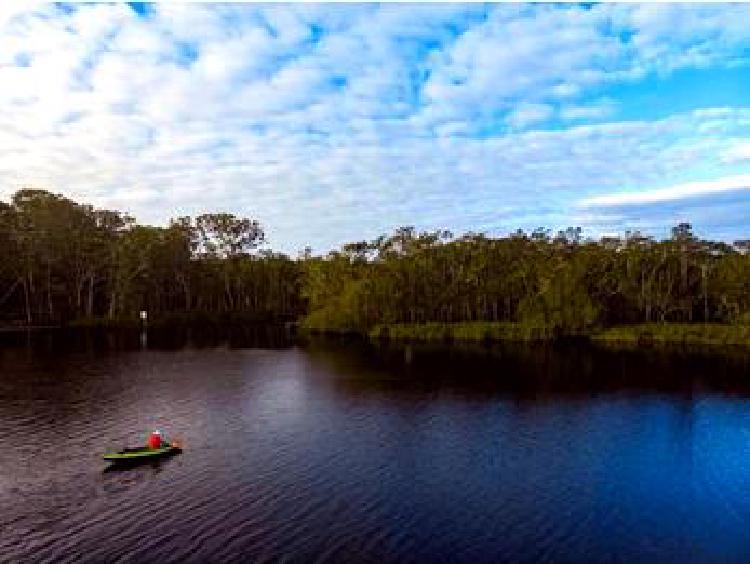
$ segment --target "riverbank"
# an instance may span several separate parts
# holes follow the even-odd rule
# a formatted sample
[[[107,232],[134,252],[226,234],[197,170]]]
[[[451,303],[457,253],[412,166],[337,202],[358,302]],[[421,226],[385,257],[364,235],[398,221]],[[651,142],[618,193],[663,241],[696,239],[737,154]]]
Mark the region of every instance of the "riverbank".
[[[440,343],[463,342],[499,342],[503,341],[514,342],[552,342],[563,336],[553,327],[504,322],[470,322],[442,323],[434,322],[407,324],[403,323],[393,324],[378,324],[368,332],[352,328],[334,327],[323,327],[303,321],[299,325],[299,334],[304,335],[316,335],[336,337],[355,337],[369,340],[374,342],[378,341]]]
[[[59,329],[63,326],[59,325],[24,325],[12,324],[14,325],[0,326],[0,333],[12,333],[34,331],[41,331]]]
[[[608,344],[634,346],[649,346],[670,345],[693,346],[750,346],[750,325],[708,324],[661,324],[654,323],[637,325],[612,327],[590,335],[592,341],[601,344]]]
[[[74,320],[68,323],[65,327],[76,328],[119,329],[140,329],[146,327],[150,329],[197,328],[220,328],[230,326],[255,325],[263,324],[272,325],[278,325],[290,323],[290,317],[263,315],[241,312],[217,312],[192,311],[188,312],[172,312],[159,315],[151,315],[145,323],[136,316],[111,318],[102,317]]]
[[[750,325],[653,323],[623,326],[579,332],[564,332],[555,327],[529,325],[520,323],[494,322],[432,323],[415,324],[379,324],[367,333],[350,330],[327,329],[302,325],[303,330],[310,333],[338,335],[359,335],[373,341],[442,343],[459,342],[552,342],[567,339],[585,339],[600,345],[636,347],[663,346],[750,346]]]
[[[560,337],[560,332],[549,326],[538,326],[505,322],[464,322],[460,323],[438,323],[378,325],[369,332],[368,337],[372,340],[413,341],[436,342],[467,341],[465,342],[520,341],[524,342],[553,341]]]
[[[234,313],[214,314],[193,312],[185,314],[172,314],[148,321],[147,328],[156,330],[200,329],[206,331],[255,326],[278,326],[291,335],[320,335],[353,337],[374,342],[467,343],[514,342],[537,343],[549,343],[565,340],[586,340],[599,345],[629,347],[688,346],[705,346],[750,347],[750,325],[653,323],[622,326],[578,332],[565,332],[556,327],[505,322],[466,322],[450,323],[378,324],[368,332],[347,328],[330,328],[310,326],[304,322],[268,319]],[[8,333],[60,329],[93,329],[138,330],[145,328],[138,319],[103,319],[77,320],[67,325],[34,326],[14,325],[0,327],[0,333]]]
[[[218,330],[230,327],[239,327],[265,325],[272,326],[283,326],[291,331],[296,330],[297,322],[290,317],[256,315],[242,312],[209,312],[195,311],[193,312],[177,312],[151,316],[145,323],[139,318],[134,316],[113,318],[101,317],[75,319],[55,324],[35,324],[13,323],[0,326],[0,333],[21,333],[31,331],[62,330],[66,329],[119,330],[131,331],[144,329],[163,330],[195,329],[202,330]]]

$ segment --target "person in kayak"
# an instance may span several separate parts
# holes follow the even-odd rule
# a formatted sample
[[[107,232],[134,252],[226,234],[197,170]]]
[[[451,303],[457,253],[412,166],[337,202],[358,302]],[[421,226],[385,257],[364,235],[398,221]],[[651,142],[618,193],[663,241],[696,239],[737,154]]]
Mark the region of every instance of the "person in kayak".
[[[161,448],[163,441],[162,433],[158,430],[154,430],[148,437],[148,447],[152,449],[157,449]]]

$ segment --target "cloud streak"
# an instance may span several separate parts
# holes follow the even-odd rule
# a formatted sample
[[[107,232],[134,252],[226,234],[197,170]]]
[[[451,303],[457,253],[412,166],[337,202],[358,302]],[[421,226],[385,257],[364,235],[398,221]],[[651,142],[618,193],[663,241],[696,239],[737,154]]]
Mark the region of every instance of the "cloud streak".
[[[677,201],[689,198],[701,197],[728,192],[750,190],[750,174],[743,174],[734,176],[720,178],[707,181],[691,182],[663,188],[602,195],[583,200],[580,204],[583,207],[629,206]]]

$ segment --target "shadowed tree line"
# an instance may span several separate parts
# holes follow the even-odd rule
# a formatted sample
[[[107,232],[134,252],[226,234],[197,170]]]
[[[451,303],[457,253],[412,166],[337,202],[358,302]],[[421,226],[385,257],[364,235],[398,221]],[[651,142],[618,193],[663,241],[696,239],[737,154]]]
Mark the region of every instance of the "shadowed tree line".
[[[34,325],[100,319],[115,321],[133,321],[143,309],[156,319],[169,314],[239,314],[248,319],[268,320],[297,318],[303,312],[300,297],[301,272],[298,263],[282,255],[257,249],[264,240],[263,230],[257,222],[227,214],[209,214],[172,220],[167,228],[137,225],[132,217],[115,211],[99,210],[41,190],[24,189],[16,193],[8,204],[0,202],[0,247],[3,259],[0,263],[0,320]]]
[[[393,235],[350,244],[319,258],[308,251],[297,260],[259,248],[265,241],[263,228],[255,221],[224,213],[177,218],[167,227],[139,226],[131,217],[115,211],[99,210],[41,190],[21,190],[7,203],[0,202],[0,321],[39,324],[89,320],[136,320],[139,310],[148,310],[152,318],[186,315],[186,319],[215,314],[260,320],[304,319],[308,327],[332,330],[367,332],[382,324],[505,322],[551,329],[563,333],[579,333],[614,325],[661,322],[750,324],[750,241],[737,241],[732,245],[695,238],[689,223],[674,227],[670,238],[660,241],[636,233],[594,241],[582,238],[581,228],[570,228],[555,235],[543,229],[496,238],[470,233],[457,238],[447,231],[418,233],[411,226],[398,229]]]

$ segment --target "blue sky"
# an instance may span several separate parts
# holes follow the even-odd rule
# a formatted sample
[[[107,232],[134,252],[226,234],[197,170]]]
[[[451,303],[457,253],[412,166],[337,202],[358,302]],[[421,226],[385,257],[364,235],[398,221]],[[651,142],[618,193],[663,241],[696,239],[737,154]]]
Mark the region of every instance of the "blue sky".
[[[528,4],[206,5],[52,4],[30,8],[0,7],[0,199],[27,185],[49,188],[83,201],[129,211],[141,221],[161,224],[178,215],[225,210],[257,218],[265,225],[273,248],[294,254],[308,244],[320,253],[349,241],[375,237],[402,225],[504,234],[519,228],[582,226],[586,235],[614,234],[636,229],[662,237],[675,222],[691,221],[700,235],[726,239],[750,237],[750,15],[750,5]]]

